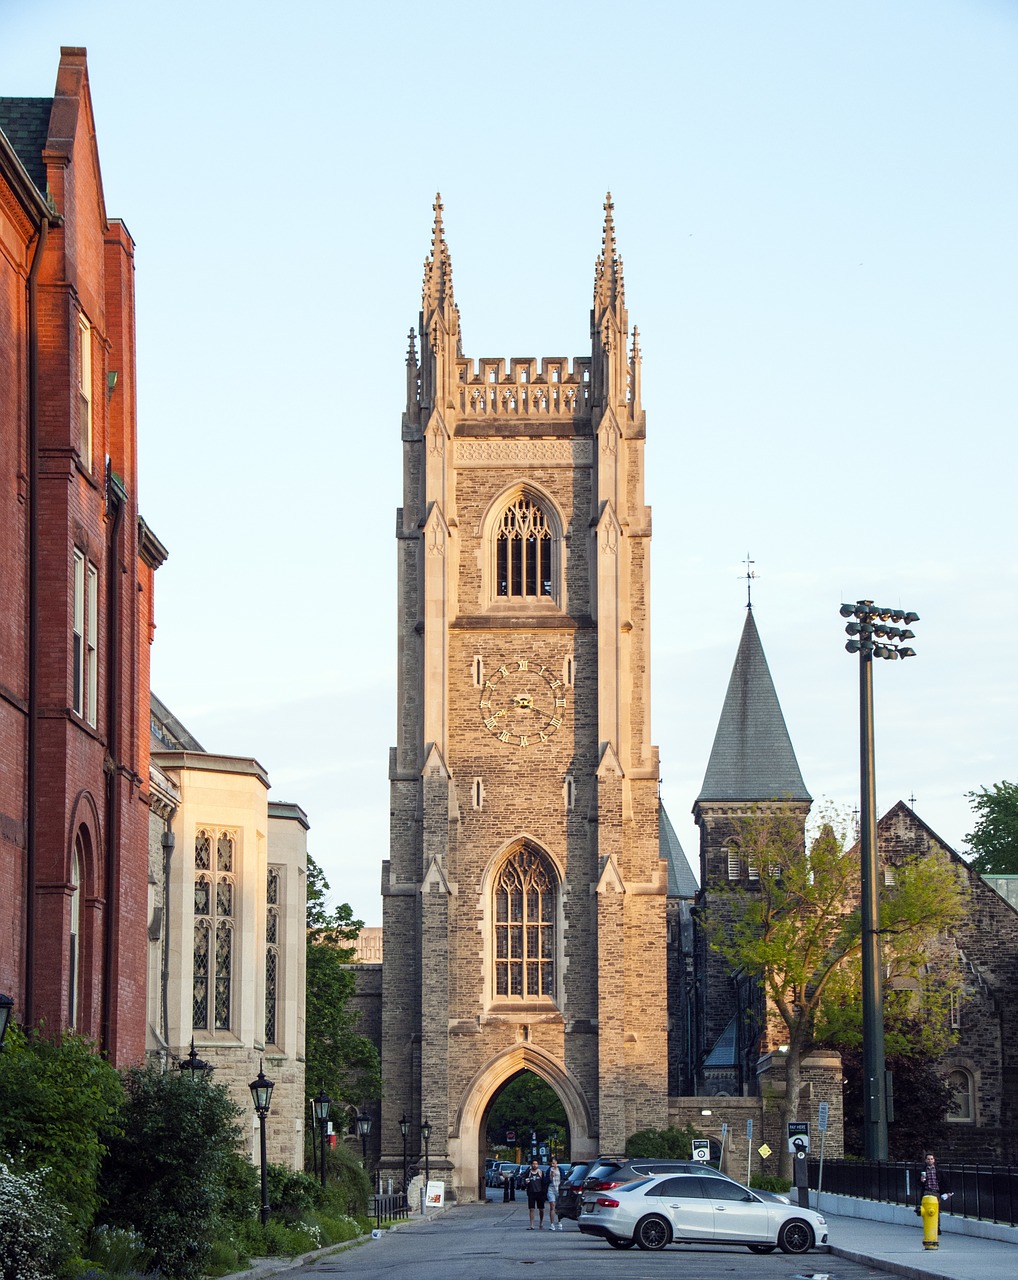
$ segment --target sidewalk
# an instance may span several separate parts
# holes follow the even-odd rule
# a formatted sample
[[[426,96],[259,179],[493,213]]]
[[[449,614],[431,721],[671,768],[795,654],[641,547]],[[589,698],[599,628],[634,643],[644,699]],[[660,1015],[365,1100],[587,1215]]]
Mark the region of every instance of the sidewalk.
[[[910,1216],[898,1221],[883,1221],[835,1212],[823,1196],[821,1211],[829,1223],[832,1253],[852,1261],[867,1263],[892,1273],[920,1280],[1013,1280],[1018,1274],[1018,1228],[996,1228],[1006,1238],[994,1239],[967,1233],[966,1228],[980,1229],[984,1224],[944,1214],[939,1249],[930,1251],[923,1250],[922,1222],[907,1210],[903,1211]],[[879,1210],[891,1207],[857,1201],[850,1208]]]

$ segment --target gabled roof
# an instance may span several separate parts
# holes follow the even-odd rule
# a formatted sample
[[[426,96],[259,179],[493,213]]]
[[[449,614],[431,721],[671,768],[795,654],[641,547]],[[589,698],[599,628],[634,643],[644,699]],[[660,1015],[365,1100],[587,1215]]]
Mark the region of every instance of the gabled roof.
[[[698,801],[765,801],[774,800],[811,801],[800,772],[759,637],[752,610],[749,608],[708,765]]]
[[[685,854],[678,837],[663,805],[659,805],[659,856],[667,862],[668,875],[667,896],[673,898],[695,898],[698,892],[698,882]]]
[[[47,184],[46,169],[42,157],[47,142],[53,102],[53,98],[32,98],[0,97],[0,128],[9,140],[22,164],[40,193],[45,197]]]

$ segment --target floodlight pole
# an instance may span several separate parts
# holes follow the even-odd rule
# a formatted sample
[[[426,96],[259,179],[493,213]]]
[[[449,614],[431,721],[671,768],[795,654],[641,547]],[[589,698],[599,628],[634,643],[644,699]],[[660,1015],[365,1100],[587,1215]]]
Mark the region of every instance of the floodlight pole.
[[[860,650],[860,744],[861,890],[864,1101],[864,1159],[886,1161],[888,1157],[885,1050],[879,931],[879,897],[876,828],[875,765],[873,714],[873,655],[864,648]]]
[[[919,618],[916,613],[876,606],[870,599],[840,606],[841,617],[855,619],[845,627],[850,638],[845,648],[860,655],[860,763],[861,945],[862,951],[864,1158],[882,1162],[888,1159],[888,1106],[879,925],[879,897],[873,701],[873,658],[898,659],[915,656],[913,649],[902,643],[915,635],[908,627]],[[906,622],[906,628],[886,624]]]

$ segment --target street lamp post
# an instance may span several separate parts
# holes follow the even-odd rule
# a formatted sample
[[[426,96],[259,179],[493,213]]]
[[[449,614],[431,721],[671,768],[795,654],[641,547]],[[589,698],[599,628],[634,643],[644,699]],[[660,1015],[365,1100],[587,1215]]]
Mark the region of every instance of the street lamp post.
[[[403,1180],[402,1184],[404,1193],[406,1192],[407,1182],[407,1141],[411,1125],[404,1111],[399,1122],[402,1137],[403,1147]]]
[[[372,1125],[372,1117],[363,1111],[356,1118],[356,1127],[362,1143],[362,1165],[366,1170],[367,1158],[367,1154],[366,1150],[367,1138],[371,1131]]]
[[[14,1001],[12,997],[4,993],[0,993],[0,1052],[2,1052],[9,1022],[14,1006]]]
[[[269,1215],[269,1207],[267,1181],[266,1120],[269,1111],[274,1082],[265,1077],[261,1060],[258,1077],[249,1084],[255,1110],[259,1120],[260,1128],[261,1190],[261,1204],[260,1217],[263,1225],[267,1222]]]
[[[879,896],[873,712],[872,659],[898,660],[916,655],[914,650],[901,642],[915,638],[909,626],[920,619],[917,613],[877,606],[868,599],[840,606],[841,617],[848,618],[846,650],[860,657],[860,810],[863,1039],[864,1094],[864,1155],[865,1159],[882,1161],[888,1158],[888,1115],[879,934]]]
[[[420,1125],[421,1138],[424,1144],[425,1152],[425,1191],[430,1178],[429,1153],[429,1146],[432,1129],[430,1122],[426,1118]]]
[[[326,1161],[325,1154],[328,1118],[331,1105],[331,1100],[326,1093],[323,1086],[320,1094],[312,1099],[312,1103],[315,1120],[319,1128],[320,1142],[320,1173],[321,1185],[324,1191],[326,1184]]]

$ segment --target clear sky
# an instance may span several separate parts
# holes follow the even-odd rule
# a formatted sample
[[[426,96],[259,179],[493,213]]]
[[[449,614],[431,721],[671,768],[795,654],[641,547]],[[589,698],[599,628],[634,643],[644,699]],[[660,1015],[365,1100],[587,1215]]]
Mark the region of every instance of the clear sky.
[[[973,826],[965,792],[1016,775],[1015,429],[1018,400],[1018,6],[1011,0],[628,0],[519,0],[513,4],[226,0],[0,0],[0,95],[51,96],[61,44],[87,46],[107,207],[136,238],[142,513],[171,553],[158,575],[153,688],[210,751],[256,756],[271,773],[273,799],[299,802],[311,817],[310,847],[336,893],[369,924],[381,922],[380,865],[388,849],[387,749],[395,740],[395,508],[400,504],[406,333],[416,322],[435,191],[441,190],[467,356],[587,355],[589,312],[605,190],[612,190],[631,321],[641,328],[653,545],[653,740],[660,746],[664,801],[693,863],[698,848],[692,818],[743,622],[746,553],[755,561],[754,612],[805,780],[813,795],[850,808],[858,802],[857,661],[844,652],[840,602],[864,597],[918,611],[914,660],[875,669],[878,810],[914,795],[916,812],[955,847]]]

